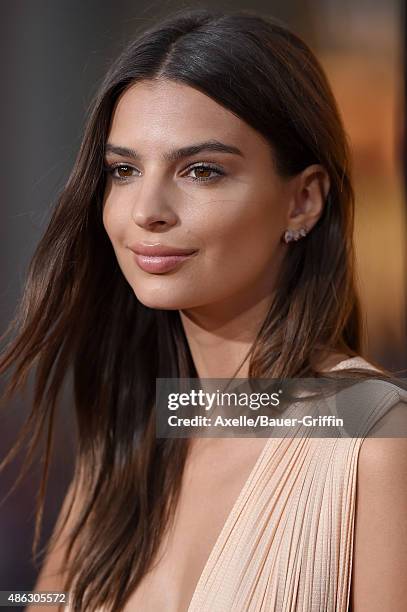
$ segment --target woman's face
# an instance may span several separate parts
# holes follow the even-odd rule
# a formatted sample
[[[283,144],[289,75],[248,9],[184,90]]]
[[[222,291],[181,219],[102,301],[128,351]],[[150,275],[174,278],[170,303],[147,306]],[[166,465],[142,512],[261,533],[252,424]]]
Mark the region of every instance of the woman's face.
[[[287,247],[280,239],[288,224],[288,203],[292,194],[292,183],[278,177],[274,169],[270,146],[261,135],[239,118],[202,93],[188,86],[170,81],[151,82],[144,81],[132,86],[122,94],[115,106],[107,141],[105,162],[109,167],[104,198],[103,223],[114,249],[121,270],[140,302],[152,308],[181,310],[247,304],[271,295],[275,276]],[[143,257],[134,253],[143,246],[154,245],[195,251],[184,259]]]

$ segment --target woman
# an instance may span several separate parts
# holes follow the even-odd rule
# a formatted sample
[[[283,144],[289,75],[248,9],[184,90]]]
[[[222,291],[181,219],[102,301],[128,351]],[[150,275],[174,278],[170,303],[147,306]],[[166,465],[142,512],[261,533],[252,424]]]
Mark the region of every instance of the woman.
[[[322,611],[403,610],[407,602],[399,577],[405,569],[406,446],[404,441],[362,437],[342,439],[260,438],[156,438],[154,412],[156,378],[256,378],[340,376],[381,379],[379,396],[369,406],[378,419],[388,413],[405,416],[406,392],[392,382],[392,375],[362,359],[360,306],[355,287],[353,241],[353,195],[346,138],[332,93],[320,65],[305,43],[280,23],[248,12],[224,13],[195,10],[179,12],[136,38],[111,67],[94,102],[76,163],[33,259],[16,326],[19,332],[3,356],[0,368],[17,367],[8,393],[21,386],[34,363],[38,366],[35,401],[27,429],[34,428],[34,442],[49,417],[49,433],[62,380],[72,364],[78,437],[76,468],[36,590],[70,590],[72,610],[181,611]],[[385,539],[381,527],[373,537],[382,513],[387,512]],[[356,511],[356,474],[361,495]]]

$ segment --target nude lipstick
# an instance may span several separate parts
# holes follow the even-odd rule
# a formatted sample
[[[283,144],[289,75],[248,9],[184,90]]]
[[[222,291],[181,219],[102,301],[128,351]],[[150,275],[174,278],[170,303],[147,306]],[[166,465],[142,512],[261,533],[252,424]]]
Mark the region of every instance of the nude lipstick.
[[[128,247],[134,254],[135,260],[138,266],[144,271],[152,273],[165,273],[175,268],[197,253],[197,249],[182,249],[168,246],[157,243],[153,245],[144,243],[137,243]]]

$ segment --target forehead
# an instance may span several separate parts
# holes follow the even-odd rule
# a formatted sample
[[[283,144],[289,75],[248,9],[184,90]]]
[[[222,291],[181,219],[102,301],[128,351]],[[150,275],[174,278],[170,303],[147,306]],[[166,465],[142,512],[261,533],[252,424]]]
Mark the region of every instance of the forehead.
[[[143,140],[168,147],[169,137],[173,143],[211,137],[218,139],[224,138],[249,144],[252,140],[261,139],[260,135],[240,118],[205,94],[187,85],[167,80],[159,81],[142,81],[131,86],[119,96],[112,115],[109,138],[118,143],[126,143],[133,139],[142,144]]]

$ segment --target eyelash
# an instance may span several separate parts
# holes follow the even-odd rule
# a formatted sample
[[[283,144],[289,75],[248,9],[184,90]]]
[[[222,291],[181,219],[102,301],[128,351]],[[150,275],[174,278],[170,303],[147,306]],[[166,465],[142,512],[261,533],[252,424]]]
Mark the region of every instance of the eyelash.
[[[210,170],[217,173],[218,175],[214,177],[208,178],[195,178],[189,177],[195,182],[206,182],[215,180],[221,176],[224,176],[225,174],[220,168],[214,165],[207,163],[200,163],[189,167],[188,171],[191,171],[195,169],[201,169]],[[114,172],[116,169],[124,167],[135,170],[137,169],[129,164],[119,163],[113,164],[106,164],[104,167],[104,171],[110,175],[114,181],[122,183],[126,182],[133,177],[122,177],[114,176]]]

